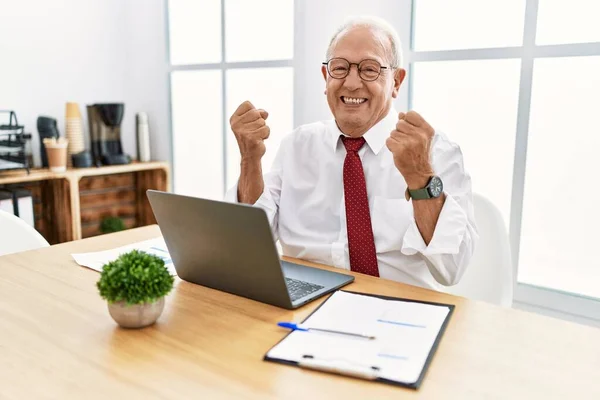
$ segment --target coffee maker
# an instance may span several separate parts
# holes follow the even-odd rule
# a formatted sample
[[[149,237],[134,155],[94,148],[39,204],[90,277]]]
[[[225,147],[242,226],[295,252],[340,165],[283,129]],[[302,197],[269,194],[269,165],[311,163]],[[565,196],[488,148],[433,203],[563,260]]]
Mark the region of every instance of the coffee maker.
[[[87,109],[93,161],[96,166],[107,165],[127,164],[131,162],[131,157],[123,153],[121,141],[121,124],[124,113],[124,103],[104,103],[88,105]]]

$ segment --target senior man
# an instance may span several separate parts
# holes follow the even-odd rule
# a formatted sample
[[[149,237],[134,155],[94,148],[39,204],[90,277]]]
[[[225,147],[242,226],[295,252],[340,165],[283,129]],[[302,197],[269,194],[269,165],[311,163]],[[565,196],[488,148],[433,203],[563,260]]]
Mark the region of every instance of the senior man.
[[[455,285],[464,273],[472,254],[477,235],[474,219],[470,178],[464,169],[461,149],[414,111],[396,113],[392,105],[407,72],[401,67],[401,44],[396,31],[383,20],[368,17],[349,19],[332,37],[321,69],[325,82],[327,101],[333,115],[332,120],[300,126],[283,139],[270,171],[263,175],[261,160],[270,131],[267,123],[268,111],[256,108],[248,101],[242,103],[229,120],[241,153],[241,172],[238,183],[226,193],[226,200],[254,205],[266,210],[275,238],[280,241],[284,255],[307,260],[384,278],[440,290],[440,285]]]

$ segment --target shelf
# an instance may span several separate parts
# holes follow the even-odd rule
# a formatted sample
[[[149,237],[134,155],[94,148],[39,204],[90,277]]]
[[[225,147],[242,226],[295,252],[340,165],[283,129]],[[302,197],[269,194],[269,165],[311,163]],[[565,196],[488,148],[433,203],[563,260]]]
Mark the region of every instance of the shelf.
[[[24,171],[12,171],[0,172],[0,184],[6,184],[27,182],[52,179],[68,179],[72,178],[79,179],[86,176],[93,176],[114,174],[157,169],[169,169],[169,164],[166,162],[157,161],[144,163],[135,162],[131,164],[84,168],[71,168],[64,172],[59,173],[51,172],[48,168],[36,169],[31,169],[29,175]]]
[[[61,173],[55,173],[47,169],[34,169],[28,174],[24,171],[0,171],[0,185],[18,185],[32,191],[34,202],[35,227],[51,244],[55,244],[101,234],[100,227],[102,219],[108,216],[116,216],[122,218],[127,229],[157,223],[145,194],[147,189],[170,191],[170,181],[169,164],[165,162],[153,162],[141,163],[135,162],[130,164],[77,169],[73,168]]]

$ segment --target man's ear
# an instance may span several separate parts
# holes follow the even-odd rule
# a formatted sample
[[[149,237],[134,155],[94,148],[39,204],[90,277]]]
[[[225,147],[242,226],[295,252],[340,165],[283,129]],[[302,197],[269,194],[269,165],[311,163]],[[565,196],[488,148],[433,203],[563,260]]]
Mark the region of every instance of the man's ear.
[[[327,79],[328,75],[327,73],[327,69],[325,65],[323,65],[321,69],[322,71],[323,76],[325,81],[325,89],[324,94],[327,95]]]
[[[406,70],[402,69],[403,68],[399,68],[395,70],[394,75],[394,79],[393,86],[394,84],[392,95],[393,98],[397,98],[398,93],[401,85],[406,75]]]

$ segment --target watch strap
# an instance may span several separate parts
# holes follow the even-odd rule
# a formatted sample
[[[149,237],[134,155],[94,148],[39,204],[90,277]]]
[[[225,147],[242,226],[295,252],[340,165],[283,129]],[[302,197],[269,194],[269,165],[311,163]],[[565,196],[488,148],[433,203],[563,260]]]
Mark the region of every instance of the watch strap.
[[[433,196],[431,196],[427,187],[425,187],[425,188],[413,190],[406,189],[406,193],[405,194],[407,202],[410,198],[411,198],[415,200],[420,200],[429,199]]]
[[[425,187],[424,188],[411,190],[407,187],[405,194],[406,199],[407,201],[411,198],[415,200],[420,200],[431,199],[432,197],[431,193],[429,191],[429,187],[433,178],[433,175],[428,181]]]

